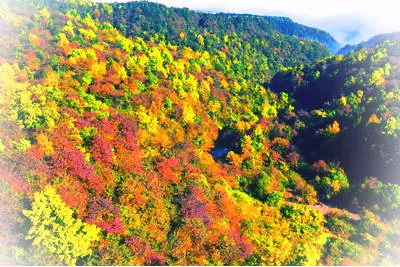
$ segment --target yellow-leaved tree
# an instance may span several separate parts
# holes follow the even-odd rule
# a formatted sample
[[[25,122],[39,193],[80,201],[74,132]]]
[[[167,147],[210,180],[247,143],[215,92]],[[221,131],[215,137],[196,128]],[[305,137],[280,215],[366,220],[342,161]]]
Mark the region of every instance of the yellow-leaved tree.
[[[31,220],[31,227],[26,238],[33,240],[32,245],[55,256],[64,263],[70,265],[75,265],[78,258],[84,256],[90,255],[92,251],[91,247],[92,243],[99,240],[100,228],[94,225],[88,224],[83,222],[79,219],[74,219],[74,211],[70,208],[62,201],[61,197],[52,186],[46,186],[43,191],[34,193],[34,200],[32,204],[32,210],[24,210],[23,214]]]

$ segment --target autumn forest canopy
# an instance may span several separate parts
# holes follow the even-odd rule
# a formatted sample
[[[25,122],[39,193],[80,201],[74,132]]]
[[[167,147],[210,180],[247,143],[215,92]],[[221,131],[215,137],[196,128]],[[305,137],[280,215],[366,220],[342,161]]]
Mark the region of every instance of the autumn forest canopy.
[[[360,45],[342,54],[335,55],[339,45],[328,33],[298,24],[286,18],[247,15],[203,13],[144,1],[106,4],[80,0],[4,0],[0,4],[0,263],[10,265],[394,265],[400,262],[400,33],[377,37],[368,46]]]

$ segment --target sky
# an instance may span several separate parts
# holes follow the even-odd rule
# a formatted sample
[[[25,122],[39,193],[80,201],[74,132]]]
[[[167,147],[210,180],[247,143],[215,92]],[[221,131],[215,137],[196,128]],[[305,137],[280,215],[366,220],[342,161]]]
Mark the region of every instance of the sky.
[[[340,44],[354,44],[364,41],[377,34],[400,31],[400,0],[390,0],[151,0],[149,1],[156,2],[175,7],[186,7],[197,11],[218,12],[244,13],[260,15],[285,16],[292,18],[296,22],[321,29],[329,32]],[[114,0],[96,0],[100,2],[114,2]],[[125,2],[129,0],[119,0],[119,2]]]

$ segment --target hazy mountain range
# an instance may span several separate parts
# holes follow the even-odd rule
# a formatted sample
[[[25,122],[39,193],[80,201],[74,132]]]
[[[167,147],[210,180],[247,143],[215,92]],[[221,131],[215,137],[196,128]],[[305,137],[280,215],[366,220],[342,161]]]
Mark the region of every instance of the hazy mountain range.
[[[288,17],[301,24],[320,29],[328,32],[343,46],[347,44],[356,44],[367,40],[375,35],[393,32],[400,29],[400,22],[397,18],[396,9],[392,0],[372,1],[351,1],[339,0],[334,3],[312,0],[301,1],[281,0],[270,0],[267,2],[259,0],[238,1],[236,0],[209,1],[167,0],[156,0],[154,1],[170,7],[186,7],[196,11],[216,13],[221,12],[227,13],[250,14],[265,16],[279,16]],[[96,0],[99,2],[128,2],[128,0]]]
[[[310,0],[303,3],[295,3],[292,1],[269,1],[267,4],[261,1],[255,0],[246,1],[245,4],[239,1],[221,1],[217,3],[206,1],[154,0],[169,7],[186,7],[201,13],[224,14],[247,16],[250,14],[253,16],[263,16],[281,32],[288,35],[295,35],[320,42],[327,46],[331,52],[337,52],[342,47],[348,46],[344,51],[350,47],[366,41],[374,36],[394,32],[400,29],[399,23],[389,1],[384,0],[379,4],[371,2],[366,2],[358,4],[358,0],[347,4],[341,0],[334,5],[330,5],[316,1]],[[97,0],[94,2],[132,2],[132,0]]]

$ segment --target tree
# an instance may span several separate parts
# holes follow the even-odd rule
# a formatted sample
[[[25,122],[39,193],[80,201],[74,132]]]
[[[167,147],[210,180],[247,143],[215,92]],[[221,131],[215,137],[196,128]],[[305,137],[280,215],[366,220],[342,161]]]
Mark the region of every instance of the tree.
[[[379,182],[377,178],[368,178],[365,183],[361,185],[361,189],[360,200],[364,203],[370,208],[376,210],[376,212],[382,215],[390,217],[394,216],[400,208],[400,186],[396,184],[386,183]]]
[[[332,124],[328,125],[326,129],[324,130],[324,134],[327,136],[333,136],[337,135],[340,131],[340,124],[336,121],[335,120]]]
[[[34,199],[31,210],[24,210],[23,214],[29,218],[31,222],[31,227],[26,238],[33,240],[31,245],[42,248],[50,254],[54,254],[59,259],[66,264],[71,265],[75,265],[78,258],[84,256],[90,255],[92,251],[91,247],[94,242],[99,240],[100,229],[95,226],[83,222],[79,219],[75,219],[73,210],[63,203],[60,196],[52,186],[46,186],[43,191],[34,193]]]
[[[312,172],[316,175],[312,183],[322,198],[329,199],[350,187],[349,181],[347,176],[343,169],[333,163],[326,164],[324,161],[321,160],[312,164]]]

